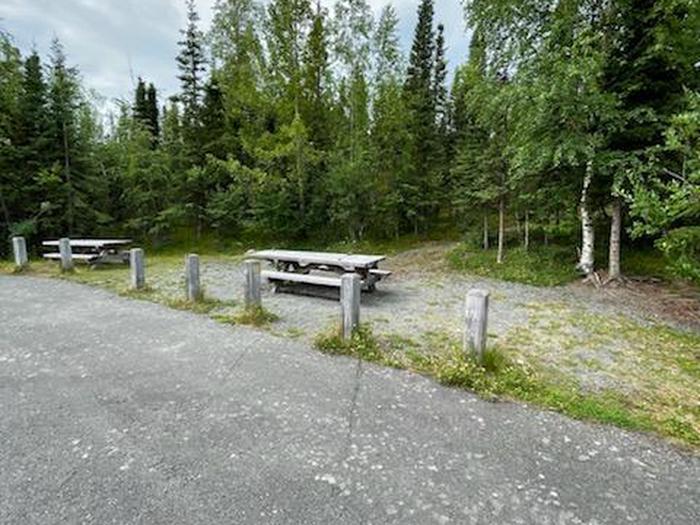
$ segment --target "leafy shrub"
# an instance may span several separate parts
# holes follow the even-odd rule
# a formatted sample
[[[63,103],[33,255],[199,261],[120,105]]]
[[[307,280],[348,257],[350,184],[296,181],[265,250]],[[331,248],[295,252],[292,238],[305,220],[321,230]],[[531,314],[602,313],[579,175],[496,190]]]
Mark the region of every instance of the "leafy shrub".
[[[700,283],[700,226],[691,226],[674,229],[670,231],[663,237],[657,241],[657,246],[664,254],[670,268],[674,275]]]

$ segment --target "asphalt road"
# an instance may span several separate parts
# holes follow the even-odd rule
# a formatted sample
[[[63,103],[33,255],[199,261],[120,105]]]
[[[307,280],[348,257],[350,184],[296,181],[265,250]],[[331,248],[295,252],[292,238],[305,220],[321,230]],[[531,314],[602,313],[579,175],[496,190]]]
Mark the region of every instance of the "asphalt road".
[[[202,316],[112,296],[107,292],[66,282],[22,277],[0,277],[0,523],[161,523],[165,524],[266,523],[534,523],[541,524],[616,523],[700,523],[700,459],[653,438],[572,420],[516,404],[485,402],[466,392],[444,388],[421,376],[350,360],[325,356],[298,342],[258,331],[221,325]]]

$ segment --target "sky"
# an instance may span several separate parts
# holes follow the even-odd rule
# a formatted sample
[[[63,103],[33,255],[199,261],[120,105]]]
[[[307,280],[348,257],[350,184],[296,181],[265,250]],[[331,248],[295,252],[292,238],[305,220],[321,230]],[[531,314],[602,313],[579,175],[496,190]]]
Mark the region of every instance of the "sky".
[[[105,97],[103,102],[109,107],[117,99],[131,100],[136,80],[140,76],[157,86],[162,100],[178,91],[175,60],[179,31],[185,24],[185,0],[0,0],[0,29],[8,32],[13,36],[15,44],[26,54],[34,47],[45,58],[53,38],[58,37],[63,44],[70,63],[79,67],[86,87]],[[460,0],[435,0],[435,21],[444,23],[447,48],[448,66],[452,69],[467,58],[468,44]],[[418,0],[392,0],[400,20],[399,31],[403,50],[408,55],[415,25]],[[212,8],[217,0],[196,0],[203,30],[208,28],[212,18]],[[389,0],[368,0],[376,15]],[[334,0],[322,0],[322,5],[331,6]]]

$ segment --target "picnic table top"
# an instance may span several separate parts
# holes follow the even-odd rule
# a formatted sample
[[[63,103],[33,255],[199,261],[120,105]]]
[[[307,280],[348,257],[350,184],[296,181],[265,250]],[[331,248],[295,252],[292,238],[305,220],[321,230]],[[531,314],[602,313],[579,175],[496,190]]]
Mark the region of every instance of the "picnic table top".
[[[73,247],[87,247],[98,248],[108,246],[117,246],[131,244],[131,239],[70,239],[70,245]],[[42,246],[59,246],[59,241],[57,240],[42,241]]]
[[[260,259],[272,261],[297,262],[303,265],[311,264],[337,266],[345,268],[370,268],[386,258],[382,255],[374,255],[352,254],[295,250],[262,250],[247,254],[248,258]]]

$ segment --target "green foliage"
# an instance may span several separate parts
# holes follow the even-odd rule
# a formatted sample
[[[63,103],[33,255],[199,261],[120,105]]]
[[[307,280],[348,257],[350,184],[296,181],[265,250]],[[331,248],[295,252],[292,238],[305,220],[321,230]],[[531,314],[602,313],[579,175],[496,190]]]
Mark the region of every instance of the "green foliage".
[[[477,250],[468,245],[461,245],[451,252],[448,257],[451,265],[455,268],[469,273],[495,279],[518,282],[540,286],[553,286],[565,284],[576,279],[578,274],[574,271],[575,253],[571,248],[556,245],[542,246],[528,250],[517,248],[508,251],[502,264],[495,264],[495,250]]]
[[[700,284],[700,226],[691,226],[674,229],[670,231],[656,243],[657,247],[664,253],[667,263],[673,274],[684,279],[688,279]]]
[[[506,222],[525,215],[549,235],[557,232],[557,223],[575,218],[585,172],[593,174],[588,202],[596,231],[607,225],[606,204],[623,196],[634,222],[632,234],[656,239],[675,229],[698,226],[698,115],[697,36],[700,18],[692,0],[665,0],[658,2],[560,2],[551,7],[532,2],[472,0],[464,3],[472,34],[468,64],[459,67],[449,91],[444,25],[434,18],[434,0],[421,0],[409,56],[401,50],[396,11],[388,4],[375,19],[367,0],[339,0],[331,10],[309,0],[217,0],[209,34],[203,34],[194,0],[189,0],[176,58],[180,90],[173,98],[159,101],[157,87],[139,77],[131,102],[103,120],[58,41],[44,65],[36,52],[24,58],[6,33],[0,36],[0,238],[19,231],[34,241],[66,235],[127,235],[160,246],[190,230],[195,243],[210,236],[276,239],[294,245],[322,238],[325,242],[383,240],[459,226],[474,237],[495,208],[503,211]],[[573,252],[577,237],[567,239]]]

